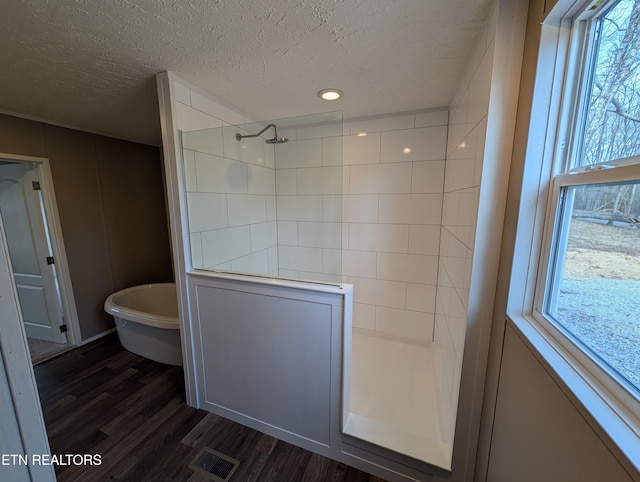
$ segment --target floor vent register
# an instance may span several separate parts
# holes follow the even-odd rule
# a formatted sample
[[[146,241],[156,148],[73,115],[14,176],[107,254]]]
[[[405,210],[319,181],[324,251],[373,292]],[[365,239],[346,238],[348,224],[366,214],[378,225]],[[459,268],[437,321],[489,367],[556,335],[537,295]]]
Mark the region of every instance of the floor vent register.
[[[210,479],[219,482],[225,482],[229,480],[239,464],[239,461],[211,449],[205,448],[200,453],[189,466],[192,469],[201,474],[207,475]]]

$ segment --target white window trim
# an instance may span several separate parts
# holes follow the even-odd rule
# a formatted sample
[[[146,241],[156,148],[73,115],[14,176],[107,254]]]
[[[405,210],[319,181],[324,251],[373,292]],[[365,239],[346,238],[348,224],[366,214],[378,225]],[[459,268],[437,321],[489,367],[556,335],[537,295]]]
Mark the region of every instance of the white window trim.
[[[553,230],[556,222],[556,207],[560,186],[568,183],[578,185],[585,183],[584,179],[608,182],[619,180],[621,176],[638,177],[639,166],[631,166],[562,175],[553,184],[552,179],[564,167],[553,161],[559,154],[567,162],[567,146],[576,141],[573,137],[556,142],[559,132],[569,132],[568,125],[570,116],[559,116],[573,100],[574,94],[565,95],[563,91],[565,83],[576,86],[581,84],[577,75],[565,67],[575,60],[574,55],[587,55],[586,48],[569,50],[575,32],[571,32],[571,20],[585,3],[581,0],[560,0],[549,14],[542,30],[532,109],[532,121],[530,125],[523,183],[523,190],[516,239],[516,255],[509,294],[508,317],[539,355],[541,360],[583,413],[596,422],[594,429],[612,443],[610,447],[614,453],[619,453],[640,473],[640,420],[638,400],[615,383],[602,383],[603,370],[569,339],[563,331],[540,315],[541,297],[536,295],[548,281],[547,269]]]
[[[560,192],[563,187],[578,186],[589,184],[602,184],[625,181],[631,178],[640,179],[640,165],[636,164],[612,169],[559,175],[554,178],[548,205],[542,245],[542,253],[534,297],[534,301],[531,317],[545,329],[559,344],[563,345],[568,353],[594,381],[594,385],[599,390],[604,390],[609,398],[615,399],[614,407],[620,407],[623,412],[628,413],[630,426],[640,438],[640,400],[637,395],[620,386],[625,382],[617,381],[618,374],[597,362],[580,348],[580,342],[574,342],[572,334],[545,316],[544,295],[549,292],[549,287],[553,280],[553,266],[551,257],[561,213],[558,208]]]

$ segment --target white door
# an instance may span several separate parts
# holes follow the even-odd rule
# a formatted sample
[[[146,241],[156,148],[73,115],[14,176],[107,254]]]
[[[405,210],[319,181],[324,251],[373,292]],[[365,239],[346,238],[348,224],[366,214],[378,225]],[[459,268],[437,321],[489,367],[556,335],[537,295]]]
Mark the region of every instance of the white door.
[[[68,341],[61,325],[64,324],[54,271],[52,254],[50,250],[41,201],[41,193],[38,189],[38,176],[34,165],[30,163],[4,163],[0,162],[0,209],[7,239],[11,262],[27,336],[33,338],[62,343]]]

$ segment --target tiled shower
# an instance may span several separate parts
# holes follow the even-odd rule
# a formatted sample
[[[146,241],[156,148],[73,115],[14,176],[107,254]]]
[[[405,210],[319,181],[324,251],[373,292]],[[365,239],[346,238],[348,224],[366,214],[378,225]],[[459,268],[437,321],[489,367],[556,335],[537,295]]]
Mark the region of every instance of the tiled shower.
[[[254,133],[267,123],[256,124],[178,81],[174,81],[177,127],[190,136],[184,144],[184,177],[189,215],[191,260],[193,269],[218,269],[333,283],[344,282],[354,284],[353,331],[354,358],[360,351],[365,357],[352,364],[354,385],[361,382],[371,399],[351,395],[352,402],[368,407],[354,423],[356,432],[377,409],[371,403],[390,406],[401,400],[373,432],[386,426],[389,430],[379,443],[383,445],[405,426],[419,445],[440,452],[440,456],[414,451],[404,442],[390,448],[444,467],[450,464],[462,367],[462,357],[469,300],[480,190],[482,177],[494,51],[496,9],[469,62],[450,108],[395,114],[365,119],[338,119],[337,113],[324,124],[315,118],[299,124],[279,125],[279,135],[291,138],[288,144],[270,146],[261,141],[237,143],[234,137],[239,128]],[[217,192],[221,178],[231,179],[233,190],[224,194]],[[406,396],[391,391],[406,386]],[[200,129],[217,134],[197,136]]]
[[[448,113],[446,109],[429,112],[386,117],[362,121],[345,122],[344,152],[345,178],[343,195],[345,231],[343,273],[356,288],[354,292],[354,326],[360,329],[397,336],[414,341],[431,341],[433,337],[440,229],[443,194]]]

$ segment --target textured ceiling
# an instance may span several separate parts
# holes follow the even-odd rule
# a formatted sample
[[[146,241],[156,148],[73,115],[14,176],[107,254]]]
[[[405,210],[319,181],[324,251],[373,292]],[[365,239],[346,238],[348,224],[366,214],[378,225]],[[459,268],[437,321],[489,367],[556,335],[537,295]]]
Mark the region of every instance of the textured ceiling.
[[[449,104],[466,59],[483,26],[490,0],[3,0],[0,17],[0,109],[151,144],[161,143],[154,74],[168,69],[257,121],[331,110],[344,110],[344,118],[350,118],[444,106]],[[344,91],[344,98],[331,104],[321,101],[315,93],[324,87],[337,87]]]

